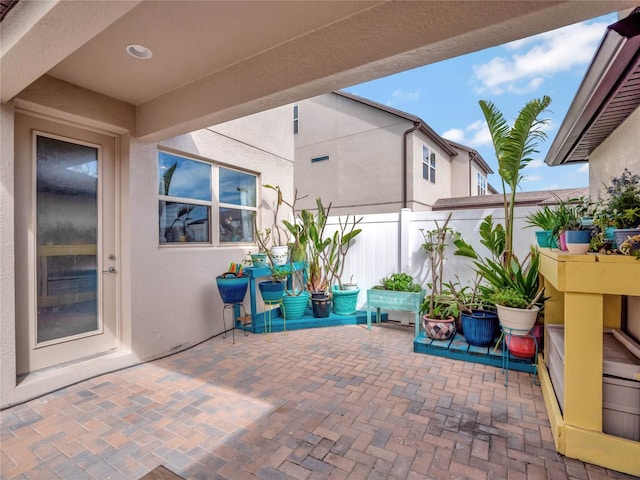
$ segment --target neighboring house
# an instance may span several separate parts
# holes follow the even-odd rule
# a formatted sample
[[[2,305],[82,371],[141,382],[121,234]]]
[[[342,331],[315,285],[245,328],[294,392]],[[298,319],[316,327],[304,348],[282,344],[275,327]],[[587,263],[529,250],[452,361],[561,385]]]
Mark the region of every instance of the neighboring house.
[[[605,2],[517,2],[498,0],[470,15],[466,2],[339,2],[31,1],[0,2],[0,407],[5,407],[91,377],[186,348],[222,332],[222,303],[215,286],[215,276],[225,271],[231,261],[242,261],[253,245],[247,221],[255,212],[263,225],[270,199],[260,184],[279,184],[287,196],[293,195],[293,146],[290,107],[277,107],[357,83],[591,18],[631,4],[628,0]],[[453,151],[451,144],[433,143],[433,150]],[[421,151],[412,153],[420,163]]]
[[[517,192],[515,202],[518,207],[544,205],[555,205],[561,202],[566,202],[570,200],[588,196],[589,192],[587,187],[582,188],[576,188],[545,191]],[[479,197],[456,197],[443,199],[439,199],[433,206],[433,211],[447,211],[452,210],[481,208],[486,209],[499,208],[504,205],[504,201],[503,194],[494,193]]]
[[[492,192],[486,177],[493,172],[477,151],[441,137],[420,118],[349,93],[338,91],[300,101],[294,105],[295,160],[295,186],[300,194],[309,196],[297,204],[301,208],[313,208],[317,197],[333,201],[333,213],[388,213],[407,208],[417,211],[430,210],[438,199],[463,196],[479,196]]]

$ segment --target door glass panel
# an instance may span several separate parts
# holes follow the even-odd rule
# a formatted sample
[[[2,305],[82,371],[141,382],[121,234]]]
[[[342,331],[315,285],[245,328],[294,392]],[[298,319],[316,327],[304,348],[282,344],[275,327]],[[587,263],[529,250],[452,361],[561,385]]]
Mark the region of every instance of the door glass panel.
[[[97,239],[98,234],[98,149],[42,136],[37,136],[37,163],[36,167],[37,197],[36,215],[38,259],[37,272],[38,299],[37,304],[37,342],[41,343],[89,333],[99,330],[97,297],[98,283]]]

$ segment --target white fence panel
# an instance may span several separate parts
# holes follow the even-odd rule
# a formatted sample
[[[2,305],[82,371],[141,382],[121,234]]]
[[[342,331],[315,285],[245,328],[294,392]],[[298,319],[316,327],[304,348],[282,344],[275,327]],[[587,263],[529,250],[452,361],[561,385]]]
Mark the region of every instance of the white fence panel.
[[[436,221],[443,226],[449,212],[414,212],[405,210],[397,214],[386,214],[364,215],[360,225],[363,231],[356,239],[349,253],[345,266],[343,281],[348,281],[351,276],[358,282],[360,289],[358,304],[360,308],[366,307],[366,290],[378,284],[382,278],[392,274],[404,272],[413,276],[416,282],[422,285],[428,290],[427,285],[431,280],[431,274],[426,254],[422,248],[424,238],[421,229],[427,231],[436,228]],[[449,226],[461,233],[463,238],[474,246],[479,253],[488,255],[487,249],[480,244],[479,226],[487,215],[492,215],[495,223],[503,223],[504,213],[502,208],[496,209],[470,209],[453,211]],[[526,228],[525,217],[538,208],[534,206],[515,208],[514,241],[514,250],[520,258],[524,257],[535,242],[535,228]],[[455,248],[452,244],[447,250],[443,277],[444,281],[455,281],[457,277],[464,284],[470,284],[475,278],[471,259],[453,255]],[[331,217],[328,222],[327,233],[331,233],[338,228],[338,217]],[[401,314],[394,317],[404,318]]]

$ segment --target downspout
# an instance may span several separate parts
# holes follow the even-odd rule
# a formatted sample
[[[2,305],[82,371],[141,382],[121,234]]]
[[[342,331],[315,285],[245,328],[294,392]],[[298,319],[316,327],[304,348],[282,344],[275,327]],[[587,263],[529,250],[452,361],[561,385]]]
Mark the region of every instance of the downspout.
[[[407,138],[409,134],[419,129],[421,125],[421,122],[414,122],[414,126],[404,132],[403,137],[402,153],[403,159],[402,171],[403,181],[403,195],[402,208],[407,208],[408,201],[407,197],[408,193],[407,174],[408,169],[407,146]]]
[[[473,158],[471,154],[469,155],[468,168],[468,196],[470,197],[472,196],[471,189],[472,182],[471,173],[472,172],[471,165]]]

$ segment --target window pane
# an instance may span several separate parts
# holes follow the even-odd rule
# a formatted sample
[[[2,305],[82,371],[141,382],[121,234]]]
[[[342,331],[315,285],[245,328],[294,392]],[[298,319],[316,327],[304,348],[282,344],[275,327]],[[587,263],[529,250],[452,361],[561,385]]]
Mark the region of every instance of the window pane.
[[[427,164],[425,163],[423,163],[422,175],[424,179],[428,180],[429,178],[429,168]]]
[[[222,168],[219,169],[220,199],[220,203],[254,207],[256,206],[256,176],[238,171]]]
[[[249,210],[244,210],[225,208],[220,208],[220,242],[254,242],[254,231],[253,227],[254,221],[254,212]]]
[[[99,330],[97,299],[97,271],[96,240],[98,236],[98,149],[41,136],[37,136],[36,195],[36,213],[38,256],[37,284],[38,288],[37,331],[37,342],[44,342]]]
[[[432,166],[430,174],[430,179],[431,183],[435,183],[436,181],[436,171]]]
[[[210,201],[212,199],[211,188],[211,165],[204,163],[191,160],[164,152],[159,152],[158,189],[160,195],[164,195]]]
[[[205,206],[174,202],[159,201],[160,219],[160,230],[159,235],[161,244],[165,243],[184,242],[209,242],[210,220],[210,207]]]

